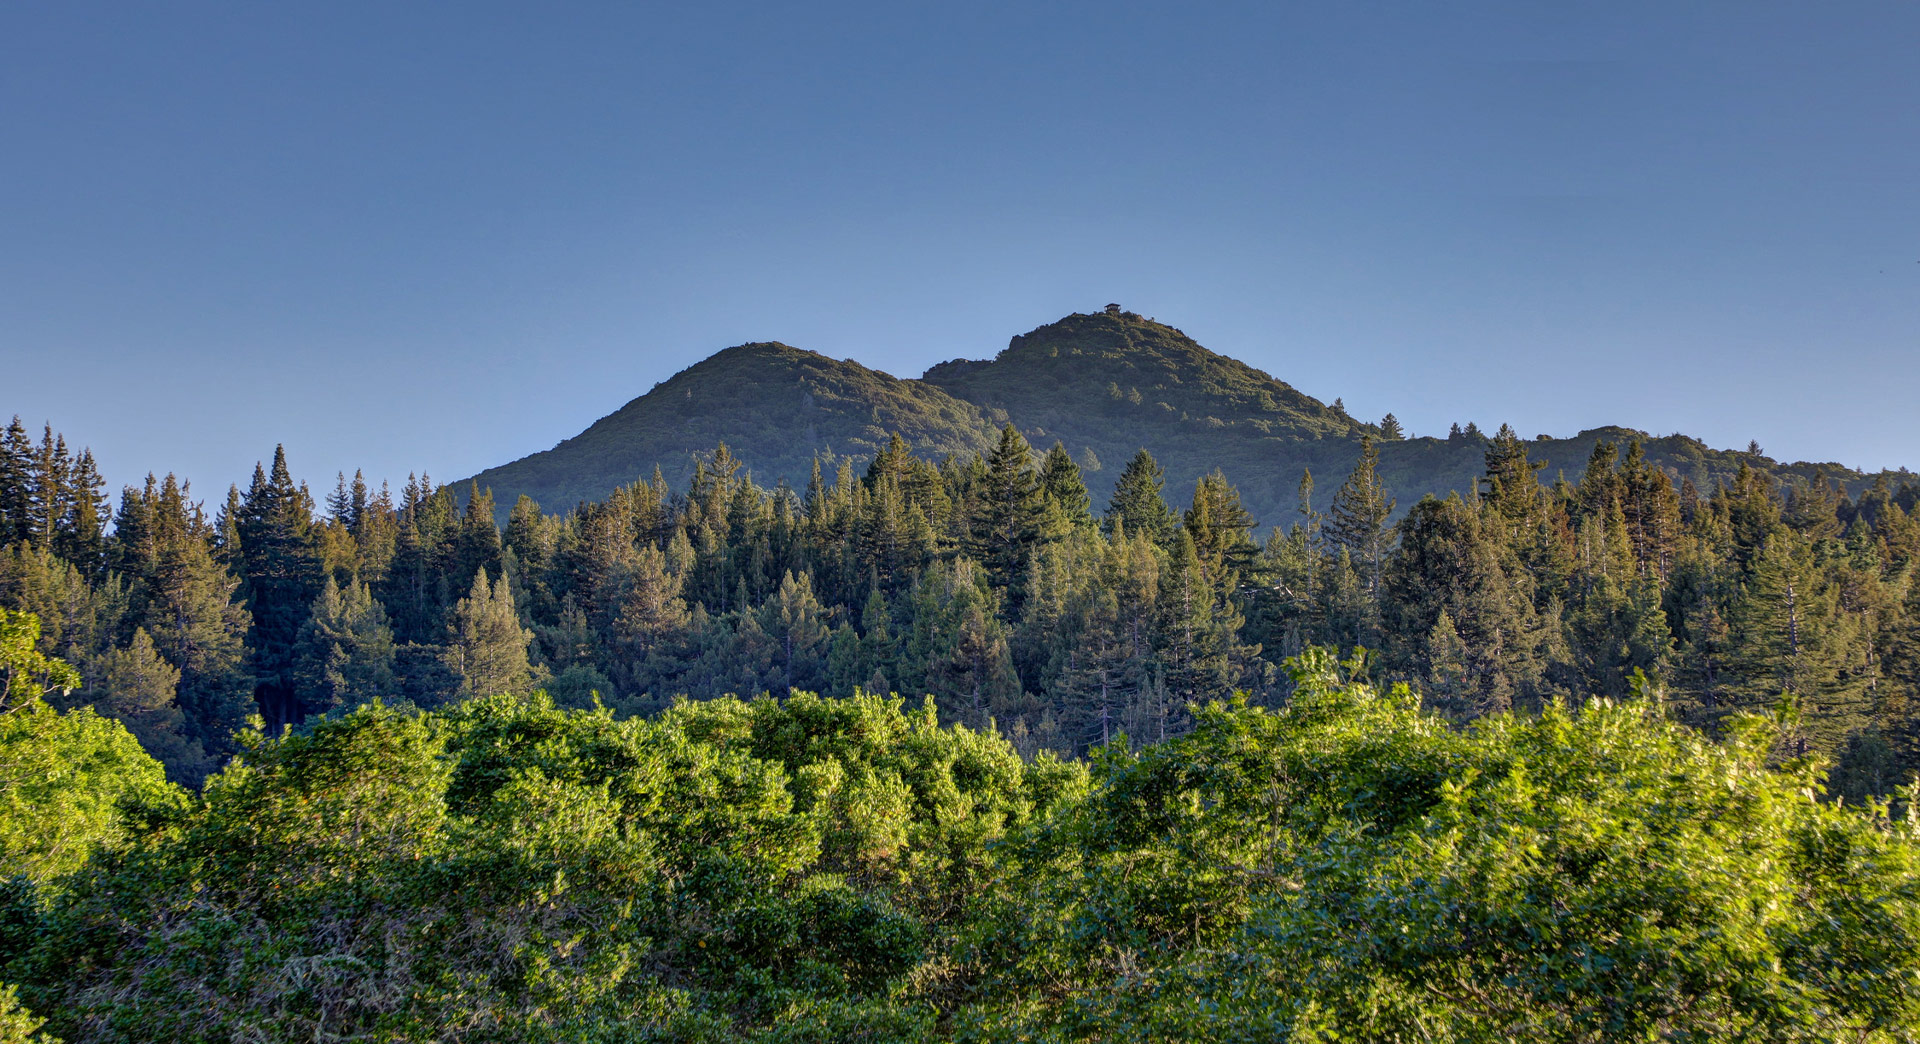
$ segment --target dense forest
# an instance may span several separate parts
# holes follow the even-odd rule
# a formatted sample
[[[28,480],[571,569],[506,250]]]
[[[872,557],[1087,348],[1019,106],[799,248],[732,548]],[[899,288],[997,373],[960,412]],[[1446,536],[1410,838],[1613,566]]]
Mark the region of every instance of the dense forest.
[[[1882,796],[1920,764],[1920,586],[1910,582],[1920,550],[1919,488],[1879,481],[1856,500],[1819,478],[1782,486],[1754,468],[1705,493],[1649,464],[1637,444],[1598,444],[1578,483],[1542,484],[1526,443],[1507,429],[1483,440],[1484,478],[1464,496],[1423,499],[1398,519],[1371,447],[1330,493],[1304,475],[1294,517],[1261,533],[1226,475],[1204,476],[1176,509],[1152,455],[1137,452],[1097,515],[1076,463],[1061,445],[1038,453],[1009,425],[987,451],[927,462],[896,437],[863,472],[815,470],[804,489],[762,488],[722,443],[678,490],[657,476],[558,516],[523,498],[499,527],[489,492],[412,479],[398,496],[342,476],[320,505],[279,454],[211,513],[171,476],[126,489],[110,510],[94,462],[49,431],[36,444],[17,421],[5,434],[0,487],[0,603],[42,620],[41,651],[75,665],[84,682],[63,699],[123,721],[178,782],[195,786],[234,752],[234,735],[257,713],[269,733],[377,698],[429,710],[471,695],[544,688],[560,705],[650,715],[679,699],[786,692],[931,694],[942,721],[1005,734],[1021,754],[1080,755],[1123,734],[1137,745],[1184,733],[1194,705],[1242,690],[1259,706],[1283,703],[1290,688],[1279,662],[1312,646],[1367,650],[1371,678],[1412,683],[1453,720],[1625,693],[1636,669],[1664,680],[1677,719],[1714,731],[1730,713],[1796,703],[1800,751],[1835,759],[1841,793]]]
[[[1744,466],[1706,490],[1651,463],[1642,444],[1597,442],[1577,482],[1547,482],[1514,431],[1477,435],[1483,474],[1461,494],[1396,505],[1370,434],[1352,471],[1322,484],[1303,474],[1292,516],[1259,526],[1227,474],[1204,475],[1175,502],[1151,453],[1133,454],[1097,510],[1075,455],[1002,426],[986,449],[927,461],[896,436],[859,471],[848,460],[766,488],[722,443],[676,488],[659,474],[557,515],[522,497],[499,520],[489,489],[413,479],[397,494],[342,475],[317,499],[279,453],[211,511],[171,475],[106,498],[95,461],[16,422],[0,438],[0,606],[6,607],[3,852],[14,881],[0,914],[0,967],[25,1004],[66,1040],[1372,1039],[1915,1039],[1920,910],[1910,779],[1920,760],[1920,490],[1882,477],[1861,491]]]

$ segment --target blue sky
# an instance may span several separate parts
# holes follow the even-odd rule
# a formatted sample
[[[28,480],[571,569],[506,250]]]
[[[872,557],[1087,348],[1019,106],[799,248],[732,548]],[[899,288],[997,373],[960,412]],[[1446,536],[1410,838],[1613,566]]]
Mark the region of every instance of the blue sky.
[[[781,340],[911,377],[944,358],[991,356],[1017,332],[1115,300],[1367,418],[1393,411],[1417,434],[1440,434],[1455,420],[1563,435],[1607,422],[1864,467],[1920,465],[1913,411],[1920,385],[1920,8],[1909,3],[1128,5],[1031,2],[1015,4],[328,4],[8,5],[0,15],[0,408],[92,447],[115,488],[150,470],[180,472],[211,500],[284,441],[297,474],[324,488],[341,469],[399,481],[416,469],[447,480],[550,446],[712,351],[749,340]]]

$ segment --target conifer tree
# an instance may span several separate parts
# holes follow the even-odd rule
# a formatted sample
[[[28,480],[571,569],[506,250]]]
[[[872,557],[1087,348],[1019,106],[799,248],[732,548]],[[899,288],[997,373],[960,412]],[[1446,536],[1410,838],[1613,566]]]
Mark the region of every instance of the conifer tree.
[[[384,612],[364,582],[352,579],[344,588],[328,576],[297,642],[295,675],[302,715],[321,714],[396,694],[394,639]]]
[[[1182,520],[1182,528],[1193,542],[1203,574],[1221,597],[1231,597],[1236,591],[1239,579],[1251,564],[1257,549],[1250,535],[1255,519],[1241,504],[1239,492],[1227,482],[1223,474],[1217,470],[1198,479],[1192,501]]]
[[[31,507],[34,459],[33,447],[21,418],[16,414],[0,438],[0,545],[27,541],[31,532]]]
[[[367,497],[363,503],[358,499],[366,492],[356,472],[356,480],[353,536],[356,548],[356,575],[378,593],[384,588],[388,573],[395,556],[399,539],[400,523],[387,485],[383,482],[378,492]]]
[[[501,535],[494,518],[494,504],[491,489],[481,490],[477,484],[471,484],[466,500],[466,505],[453,536],[451,573],[456,580],[483,569],[494,575],[500,575],[502,546]]]
[[[1535,529],[1544,504],[1537,473],[1546,463],[1530,461],[1527,447],[1510,425],[1503,423],[1485,449],[1485,509],[1496,524],[1499,537],[1510,547],[1520,552]]]
[[[165,765],[171,781],[197,786],[212,767],[178,705],[176,695],[182,673],[160,656],[146,630],[137,627],[128,646],[105,653],[93,701],[95,712],[121,721],[151,757]]]
[[[1057,441],[1045,456],[1040,472],[1040,479],[1043,498],[1066,526],[1075,529],[1090,528],[1094,525],[1089,494],[1082,477],[1081,470],[1061,443]]]
[[[130,610],[127,586],[120,577],[111,575],[97,584],[53,551],[21,541],[0,550],[0,605],[35,615],[41,623],[39,646],[43,653],[61,658],[80,671],[88,689],[97,681],[100,655],[118,643]]]
[[[762,609],[761,627],[776,645],[776,660],[780,671],[781,695],[794,690],[818,691],[825,677],[825,660],[830,632],[825,620],[825,610],[813,592],[808,574],[795,575],[790,572],[783,575],[780,586]]]
[[[293,673],[295,643],[320,589],[320,565],[314,544],[312,500],[304,486],[295,486],[288,469],[283,447],[277,447],[270,472],[257,467],[237,520],[248,608],[254,619],[248,642],[259,710],[272,730],[296,723],[300,717]]]
[[[90,450],[84,450],[73,462],[63,518],[54,542],[54,550],[92,580],[102,579],[106,567],[106,546],[105,523],[110,511],[103,492],[104,484]]]
[[[27,538],[47,548],[57,548],[72,497],[71,486],[73,463],[63,436],[56,436],[49,425],[43,426],[43,439],[32,459],[27,510]]]
[[[253,619],[239,598],[240,581],[215,559],[212,548],[215,534],[198,507],[189,501],[189,491],[170,475],[156,487],[150,482],[145,492],[128,491],[122,515],[140,519],[142,550],[114,552],[116,558],[134,564],[131,618],[149,632],[157,651],[181,672],[177,697],[190,731],[210,757],[220,759],[233,751],[232,735],[258,707],[245,647]]]
[[[476,572],[468,596],[456,604],[448,629],[448,640],[441,658],[458,680],[458,696],[465,697],[524,691],[532,679],[527,653],[533,634],[521,626],[505,576],[490,582],[485,571]]]
[[[625,593],[614,631],[628,655],[643,659],[682,636],[690,621],[690,614],[682,595],[684,575],[671,568],[667,555],[656,548],[646,546],[634,556],[631,575],[623,585]]]
[[[1106,514],[1105,527],[1109,534],[1122,525],[1126,533],[1164,544],[1169,538],[1178,519],[1164,498],[1165,473],[1147,450],[1142,448],[1131,459],[1118,480]]]
[[[1849,736],[1871,725],[1872,706],[1863,680],[1848,669],[1860,659],[1852,646],[1865,638],[1839,614],[1835,589],[1805,540],[1781,527],[1755,557],[1747,582],[1730,615],[1728,666],[1741,679],[1732,692],[1739,707],[1764,711],[1782,696],[1799,705],[1802,730],[1789,739],[1794,754],[1816,752],[1830,756],[1842,749]]]
[[[1244,620],[1230,599],[1220,596],[1209,580],[1192,536],[1183,529],[1165,566],[1159,586],[1160,619],[1157,626],[1161,639],[1157,657],[1168,702],[1160,707],[1150,735],[1142,737],[1156,742],[1186,730],[1193,706],[1239,687],[1250,659],[1260,650],[1240,643],[1237,636]]]
[[[1413,508],[1400,525],[1400,548],[1386,574],[1382,607],[1389,633],[1394,637],[1394,656],[1400,668],[1427,675],[1431,667],[1421,646],[1432,634],[1442,610],[1448,614],[1467,656],[1465,684],[1468,702],[1453,712],[1473,716],[1513,707],[1517,701],[1537,701],[1541,695],[1550,652],[1542,646],[1553,635],[1536,616],[1524,573],[1510,551],[1484,529],[1479,514],[1455,496],[1442,501],[1428,496]]]
[[[349,488],[343,471],[336,473],[336,488],[327,496],[327,521],[338,524],[351,533],[356,524],[352,494]]]
[[[909,639],[909,659],[919,666],[919,684],[903,682],[903,686],[932,694],[944,719],[982,729],[1020,695],[1020,685],[1013,664],[1005,627],[1001,622],[983,570],[963,557],[950,563],[935,563],[921,576],[913,595],[914,632]]]
[[[997,445],[984,457],[985,479],[972,519],[969,552],[985,570],[992,584],[1008,591],[1017,607],[1020,587],[1026,572],[1028,555],[1042,535],[1043,502],[1040,482],[1033,465],[1030,446],[1011,423],[1003,428]]]
[[[1456,711],[1470,705],[1473,694],[1468,685],[1469,670],[1467,650],[1449,613],[1443,608],[1425,639],[1425,676],[1428,698],[1437,706]]]
[[[1347,551],[1362,582],[1367,600],[1377,604],[1382,576],[1392,543],[1392,536],[1386,524],[1395,507],[1395,502],[1386,497],[1377,473],[1378,449],[1370,437],[1363,437],[1361,457],[1335,496],[1326,527],[1328,537],[1334,545]]]
[[[1640,572],[1665,580],[1671,570],[1681,531],[1681,509],[1680,498],[1667,474],[1647,461],[1640,440],[1630,442],[1619,472],[1619,492],[1623,519],[1631,544],[1633,556]]]

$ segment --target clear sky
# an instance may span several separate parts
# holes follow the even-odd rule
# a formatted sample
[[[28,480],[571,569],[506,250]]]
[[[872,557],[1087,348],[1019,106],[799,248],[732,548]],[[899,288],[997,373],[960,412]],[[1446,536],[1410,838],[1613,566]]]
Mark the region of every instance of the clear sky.
[[[1866,468],[1920,463],[1920,4],[1896,3],[1313,4],[891,3],[15,4],[0,6],[0,415],[48,422],[96,452],[112,486],[173,469],[211,501],[284,441],[296,473],[322,491],[338,469],[401,481],[413,469],[447,480],[551,446],[703,356],[745,340],[780,340],[911,377],[944,358],[992,356],[1014,333],[1115,300],[1369,419],[1392,410],[1418,435],[1468,421],[1560,435],[1608,422]]]

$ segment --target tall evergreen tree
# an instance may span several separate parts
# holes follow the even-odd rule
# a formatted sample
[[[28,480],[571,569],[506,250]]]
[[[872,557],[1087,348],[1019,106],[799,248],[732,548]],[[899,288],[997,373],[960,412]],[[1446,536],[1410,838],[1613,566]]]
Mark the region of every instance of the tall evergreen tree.
[[[458,695],[465,697],[524,691],[533,679],[527,653],[533,634],[521,626],[507,581],[504,576],[489,583],[485,570],[475,573],[468,596],[457,603],[448,626],[448,638],[442,657],[449,670],[458,678]]]
[[[115,548],[114,559],[128,563],[132,584],[130,617],[133,624],[147,629],[158,652],[181,672],[176,698],[192,735],[211,758],[222,759],[234,750],[233,735],[257,708],[246,644],[252,620],[238,593],[240,581],[215,559],[212,548],[215,533],[183,485],[170,475],[156,486],[151,480],[144,491],[127,490],[121,517],[140,520],[133,534],[115,533],[116,545],[125,537],[142,542],[138,549]]]
[[[320,564],[314,544],[312,499],[305,487],[295,485],[288,470],[283,447],[276,447],[270,472],[257,466],[238,519],[242,573],[253,626],[249,634],[249,650],[260,712],[270,728],[279,729],[299,721],[299,710],[294,676],[294,646],[321,586]]]
[[[1110,533],[1120,526],[1128,534],[1145,537],[1157,543],[1165,544],[1179,520],[1164,498],[1165,473],[1147,450],[1142,448],[1131,459],[1118,480],[1105,517],[1106,530]]]
[[[1230,597],[1236,592],[1239,579],[1251,564],[1257,548],[1250,535],[1255,519],[1242,505],[1238,490],[1229,484],[1222,473],[1216,470],[1197,480],[1192,501],[1182,520],[1182,529],[1193,542],[1203,574],[1221,597]]]
[[[328,576],[297,642],[294,673],[302,715],[313,715],[351,707],[396,693],[394,640],[384,612],[364,582],[355,580],[342,587]]]
[[[761,609],[761,628],[776,645],[776,663],[780,672],[781,696],[796,689],[818,691],[825,678],[827,646],[830,632],[825,620],[826,612],[813,592],[808,574],[795,575],[789,572],[784,575],[778,589]]]
[[[984,457],[985,478],[971,523],[970,554],[982,565],[992,584],[1007,590],[1018,603],[1018,589],[1026,573],[1028,556],[1042,535],[1043,502],[1039,477],[1035,471],[1028,442],[1011,423],[1003,428],[997,445]]]
[[[1872,705],[1864,680],[1851,668],[1863,659],[1853,646],[1867,638],[1839,612],[1834,584],[1804,539],[1782,526],[1764,546],[1730,615],[1728,665],[1741,679],[1733,691],[1739,706],[1762,711],[1783,695],[1800,707],[1801,731],[1789,739],[1797,755],[1811,751],[1831,756],[1841,750],[1850,736],[1872,725]]]
[[[119,720],[139,741],[148,754],[165,765],[171,781],[196,787],[213,767],[176,701],[181,672],[160,656],[146,631],[137,627],[127,647],[108,651],[102,663],[93,706],[97,713]]]
[[[1090,498],[1079,467],[1061,442],[1056,442],[1043,459],[1040,471],[1041,493],[1052,513],[1068,527],[1076,529],[1090,528],[1094,525]]]
[[[1377,604],[1383,572],[1392,543],[1392,535],[1387,526],[1396,502],[1387,498],[1378,475],[1378,449],[1370,437],[1363,437],[1361,457],[1335,496],[1326,528],[1330,542],[1346,551],[1362,581],[1367,601]]]
[[[26,541],[31,533],[31,509],[34,461],[33,447],[21,418],[16,414],[0,438],[0,545]]]

